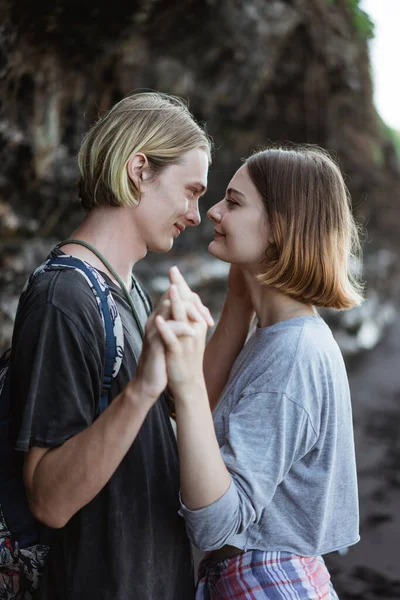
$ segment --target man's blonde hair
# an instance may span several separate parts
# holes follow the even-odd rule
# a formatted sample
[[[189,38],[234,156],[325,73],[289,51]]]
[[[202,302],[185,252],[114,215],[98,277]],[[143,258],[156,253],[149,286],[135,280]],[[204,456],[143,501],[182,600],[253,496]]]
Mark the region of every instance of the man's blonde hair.
[[[144,92],[131,95],[122,99],[94,124],[85,136],[79,152],[78,161],[81,176],[79,186],[81,202],[87,210],[97,206],[136,206],[140,199],[140,191],[128,175],[127,166],[129,159],[136,153],[140,152],[146,155],[155,176],[168,165],[179,163],[183,154],[195,148],[203,149],[211,162],[212,143],[206,132],[195,121],[183,100],[173,96],[156,92]]]
[[[350,197],[339,168],[327,152],[315,145],[270,148],[250,156],[246,161],[250,177],[262,197],[271,230],[273,242],[266,249],[263,271],[258,277],[260,282],[273,286],[294,298],[316,306],[346,309],[360,304],[362,300],[362,286],[351,270],[351,257],[359,257],[361,252],[357,227],[352,216]]]

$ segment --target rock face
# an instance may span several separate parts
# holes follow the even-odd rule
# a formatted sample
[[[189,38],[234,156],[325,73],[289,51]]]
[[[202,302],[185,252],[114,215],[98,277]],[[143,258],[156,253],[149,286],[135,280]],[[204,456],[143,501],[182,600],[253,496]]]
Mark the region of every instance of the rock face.
[[[400,217],[400,176],[395,150],[373,108],[367,45],[354,18],[354,2],[339,0],[193,0],[175,3],[170,0],[143,0],[137,3],[64,0],[31,2],[27,0],[0,0],[0,75],[1,79],[0,148],[0,260],[3,290],[16,273],[29,270],[28,251],[20,251],[27,241],[45,249],[51,242],[68,234],[82,215],[77,199],[76,184],[77,180],[76,155],[82,136],[96,116],[123,96],[137,89],[155,89],[182,95],[190,99],[190,108],[199,120],[206,122],[218,148],[210,176],[210,191],[205,200],[205,207],[219,199],[240,158],[269,140],[317,143],[336,152],[348,180],[356,213],[369,230],[368,252],[382,247],[394,250]],[[183,238],[177,247],[183,252],[194,251],[205,239],[207,228],[201,227]]]
[[[336,151],[347,175],[357,211],[372,227],[392,231],[399,218],[399,175],[393,147],[384,134],[371,103],[371,87],[367,46],[356,29],[346,0],[221,0],[190,0],[176,3],[169,0],[144,0],[134,4],[116,0],[112,3],[61,1],[32,3],[28,0],[0,1],[2,100],[0,130],[2,140],[1,163],[1,231],[3,236],[34,234],[43,237],[60,230],[76,218],[74,205],[77,173],[75,159],[82,135],[97,114],[133,90],[148,88],[176,93],[189,98],[191,109],[199,119],[206,122],[218,148],[209,200],[213,200],[224,187],[230,170],[237,165],[240,158],[269,139],[317,143]]]
[[[329,319],[344,352],[351,356],[359,349],[373,347],[392,314],[389,299],[400,296],[397,234],[400,224],[400,173],[395,149],[373,107],[368,52],[354,0],[152,0],[99,2],[94,0],[0,0],[0,352],[9,344],[18,295],[29,271],[40,262],[56,241],[67,235],[82,216],[78,203],[76,156],[83,134],[96,116],[133,90],[154,89],[182,95],[190,99],[190,108],[199,120],[205,121],[218,149],[210,175],[210,191],[204,201],[206,207],[220,198],[230,177],[242,157],[271,140],[316,143],[335,152],[347,177],[355,213],[368,231],[365,266],[369,297],[361,312],[340,313]],[[380,362],[372,352],[365,370],[354,374],[357,448],[378,448],[371,437],[359,431],[372,423],[386,441],[387,453],[364,455],[361,508],[367,505],[374,527],[382,518],[392,525],[386,513],[398,514],[398,497],[388,509],[386,477],[399,492],[394,473],[399,403],[384,423],[369,405],[365,411],[365,397],[386,411],[399,397],[396,368],[398,327]],[[376,537],[367,528],[361,538],[368,541],[352,559],[333,557],[330,563],[341,599],[400,597],[394,537]],[[177,262],[208,305],[217,312],[224,295],[225,265],[211,261],[204,252],[209,232],[207,223],[179,239],[174,252],[165,257],[150,257],[138,265],[138,275],[148,283],[155,299],[164,288],[167,266]],[[376,480],[378,489],[367,489],[371,455],[373,468],[381,474]],[[381,541],[389,538],[389,556]]]

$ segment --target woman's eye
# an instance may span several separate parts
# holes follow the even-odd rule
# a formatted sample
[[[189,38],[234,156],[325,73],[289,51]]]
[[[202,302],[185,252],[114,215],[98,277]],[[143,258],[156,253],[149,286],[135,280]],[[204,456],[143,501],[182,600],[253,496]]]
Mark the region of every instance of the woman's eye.
[[[231,208],[237,205],[238,205],[238,203],[234,201],[229,198],[225,198],[226,201],[229,207]]]

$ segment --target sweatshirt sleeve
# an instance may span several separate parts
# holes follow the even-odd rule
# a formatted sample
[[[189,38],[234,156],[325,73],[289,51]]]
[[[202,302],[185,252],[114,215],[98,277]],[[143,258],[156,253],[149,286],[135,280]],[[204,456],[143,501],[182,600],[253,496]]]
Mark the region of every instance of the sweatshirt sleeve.
[[[201,550],[213,550],[230,543],[230,537],[243,533],[260,519],[272,500],[276,490],[293,464],[308,452],[316,442],[317,435],[305,410],[284,394],[270,392],[242,396],[228,417],[228,432],[224,445],[220,448],[222,457],[231,476],[231,483],[226,493],[211,505],[197,510],[190,510],[181,502],[181,514],[185,517],[188,534],[195,546]]]

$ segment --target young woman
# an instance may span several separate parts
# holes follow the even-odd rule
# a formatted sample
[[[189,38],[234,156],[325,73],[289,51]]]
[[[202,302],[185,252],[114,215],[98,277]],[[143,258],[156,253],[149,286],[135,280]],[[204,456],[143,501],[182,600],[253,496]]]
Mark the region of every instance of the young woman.
[[[206,325],[199,315],[198,320],[189,319],[176,284],[169,289],[173,316],[169,321],[158,315],[155,322],[166,348],[169,384],[175,396],[181,481],[181,508],[191,540],[199,549],[208,551],[200,566],[197,599],[337,599],[322,555],[356,543],[359,539],[357,483],[349,386],[342,355],[328,327],[315,307],[351,308],[361,302],[361,286],[352,278],[348,259],[359,247],[357,231],[352,218],[348,194],[340,170],[326,152],[314,147],[272,148],[250,156],[230,181],[224,199],[208,211],[215,228],[209,251],[221,260],[235,264],[242,270],[258,320],[258,326],[239,354],[217,406],[215,394],[208,398],[207,389],[212,366],[205,361],[206,384],[202,369]],[[176,336],[172,329],[173,321],[190,322],[194,335]]]

